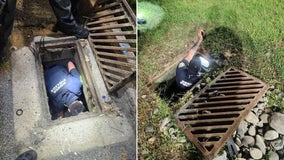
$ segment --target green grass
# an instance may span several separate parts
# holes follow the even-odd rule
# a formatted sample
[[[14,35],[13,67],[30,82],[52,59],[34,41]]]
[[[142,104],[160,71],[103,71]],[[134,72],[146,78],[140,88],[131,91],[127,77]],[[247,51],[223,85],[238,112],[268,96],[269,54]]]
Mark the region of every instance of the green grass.
[[[139,89],[139,98],[143,95],[150,95],[142,100],[138,100],[138,106],[139,159],[169,159],[173,158],[186,159],[195,159],[190,156],[199,154],[194,147],[189,143],[183,144],[183,147],[178,147],[178,143],[166,137],[158,130],[152,134],[144,133],[144,129],[147,125],[151,124],[158,128],[161,120],[166,116],[170,116],[174,122],[173,115],[178,107],[168,108],[167,102],[163,102],[159,97],[155,91],[147,87],[149,80],[155,75],[159,74],[163,69],[165,64],[171,62],[174,57],[184,53],[193,43],[196,39],[196,33],[199,28],[203,28],[206,30],[207,38],[202,44],[201,49],[206,52],[213,52],[216,57],[221,57],[225,53],[233,56],[228,59],[227,67],[232,65],[245,70],[269,84],[276,87],[269,96],[269,105],[274,110],[284,112],[284,103],[277,95],[284,92],[284,33],[283,29],[284,23],[284,3],[278,0],[241,0],[237,1],[225,0],[179,0],[175,1],[171,0],[150,0],[147,1],[159,6],[163,9],[164,13],[162,22],[153,29],[139,35],[139,54],[138,58],[139,66],[139,79],[138,83]],[[158,137],[155,144],[151,146],[145,141],[152,136]],[[152,113],[154,109],[162,107],[160,114],[154,116]],[[146,150],[150,151],[146,154],[141,155],[141,151]]]

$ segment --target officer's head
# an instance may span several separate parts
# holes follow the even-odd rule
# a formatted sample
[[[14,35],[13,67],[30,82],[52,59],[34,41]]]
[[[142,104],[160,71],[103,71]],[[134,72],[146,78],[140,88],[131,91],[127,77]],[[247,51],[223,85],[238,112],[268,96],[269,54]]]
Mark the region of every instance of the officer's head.
[[[66,114],[68,115],[65,115],[66,117],[71,116],[75,116],[82,112],[84,108],[84,106],[82,102],[77,100],[75,101],[68,106],[68,111],[66,112],[70,112]]]

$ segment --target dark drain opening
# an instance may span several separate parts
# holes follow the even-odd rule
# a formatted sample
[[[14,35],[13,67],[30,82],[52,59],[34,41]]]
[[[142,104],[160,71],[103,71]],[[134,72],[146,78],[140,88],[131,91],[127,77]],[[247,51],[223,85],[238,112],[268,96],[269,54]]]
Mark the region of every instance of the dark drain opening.
[[[240,111],[244,110],[243,106],[241,105],[239,106],[233,106],[217,107],[205,108],[197,109],[194,111],[193,109],[188,111],[184,111],[178,114],[180,115],[178,116],[187,115],[204,114],[215,113],[219,113],[219,112],[221,113],[235,111]]]
[[[234,121],[233,120],[229,120],[227,121],[220,121],[212,122],[214,121],[210,122],[201,122],[193,124],[189,124],[190,126],[188,127],[200,127],[215,126],[225,125],[229,125],[233,124]],[[186,120],[185,123],[187,123]]]
[[[237,117],[240,115],[238,114],[227,114],[215,115],[209,114],[211,115],[197,114],[195,115],[185,115],[181,116],[180,114],[179,120],[183,121],[188,120],[199,120],[214,119],[223,119],[228,118]]]
[[[65,49],[58,51],[49,51],[45,50],[44,52],[45,53],[41,55],[41,62],[43,66],[43,72],[52,67],[56,65],[61,65],[67,67],[67,65],[68,61],[72,61],[75,64],[76,68],[82,77],[84,77],[83,73],[81,71],[81,67],[79,61],[76,57],[75,54],[77,54],[74,48],[71,49]],[[85,107],[83,111],[84,112],[89,112],[86,99],[85,94],[82,88],[81,89],[81,95],[79,98],[83,103],[83,104]],[[50,100],[48,100],[49,107],[49,111],[52,118],[52,109],[50,108],[54,107]],[[66,106],[64,112],[66,112],[68,111],[67,107]],[[44,83],[45,85],[45,82]]]
[[[174,76],[174,78],[168,81],[166,81],[160,84],[156,89],[161,99],[166,100],[164,101],[169,101],[169,104],[172,105],[178,102],[178,100],[182,97],[183,97],[186,92],[179,89],[177,85]]]
[[[219,141],[220,139],[220,137],[215,136],[213,137],[198,137],[197,139],[201,142],[210,142]]]
[[[199,81],[198,81],[194,84],[189,89],[185,91],[180,89],[179,88],[176,82],[176,77],[173,78],[173,79],[160,83],[158,87],[156,88],[156,92],[159,94],[160,98],[168,102],[170,106],[172,106],[178,103],[180,98],[182,98],[186,93],[186,92],[190,91],[193,95],[198,93],[205,85],[202,85],[200,84],[203,80],[202,76]],[[196,87],[197,84],[199,84],[201,85],[198,87]]]
[[[227,106],[231,105],[229,106],[240,105],[246,105],[250,103],[250,101],[236,101],[232,100],[232,101],[223,102],[217,103],[219,102],[214,103],[214,102],[205,103],[201,103],[188,106],[187,109],[194,108],[210,107],[214,107],[219,106],[217,107],[223,106]]]

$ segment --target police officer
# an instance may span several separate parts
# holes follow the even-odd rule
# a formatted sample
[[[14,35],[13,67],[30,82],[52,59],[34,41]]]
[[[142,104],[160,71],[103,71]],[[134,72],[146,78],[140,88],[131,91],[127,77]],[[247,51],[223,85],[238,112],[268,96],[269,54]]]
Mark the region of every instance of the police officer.
[[[76,21],[74,17],[74,12],[76,11],[76,7],[79,1],[80,0],[49,0],[50,3],[54,11],[55,15],[57,19],[57,22],[53,29],[54,32],[60,31],[66,34],[67,35],[73,35],[77,37],[78,38],[87,38],[89,34],[89,31],[86,29],[80,26]]]
[[[203,30],[199,30],[198,35],[198,39],[197,41],[188,52],[184,59],[179,63],[176,69],[176,82],[179,88],[180,89],[185,91],[186,90],[190,89],[192,86],[194,84],[201,78],[202,74],[202,66],[207,67],[209,67],[209,63],[205,61],[206,60],[201,58],[203,57],[195,56],[195,55],[199,47],[203,40]]]
[[[7,60],[8,56],[8,48],[7,50],[8,43],[8,39],[11,33],[13,27],[13,23],[15,15],[16,4],[16,0],[0,0],[0,63],[1,63]]]
[[[59,65],[55,65],[45,71],[44,75],[47,92],[49,99],[50,108],[53,120],[64,115],[65,116],[74,116],[78,114],[84,110],[84,106],[82,102],[82,101],[78,100],[81,95],[81,90],[82,84],[80,80],[80,76],[73,62],[69,61],[67,67]]]

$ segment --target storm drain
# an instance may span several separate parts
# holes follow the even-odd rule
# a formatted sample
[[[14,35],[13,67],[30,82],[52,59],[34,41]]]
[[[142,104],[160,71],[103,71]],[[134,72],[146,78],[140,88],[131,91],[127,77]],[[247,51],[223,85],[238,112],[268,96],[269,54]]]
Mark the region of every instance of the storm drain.
[[[268,89],[268,85],[256,78],[244,72],[234,68],[231,68],[221,74],[208,85],[190,102],[185,105],[177,112],[176,117],[179,126],[183,131],[187,138],[191,140],[202,153],[206,157],[210,159],[217,154],[231,135],[236,129],[241,121],[245,118],[252,108],[257,104],[260,99]]]
[[[90,32],[89,40],[92,46],[100,71],[103,76],[107,89],[111,92],[118,88],[134,76],[136,69],[136,19],[134,14],[128,4],[125,0],[101,0],[96,3],[94,11],[94,16],[88,19],[87,27]]]
[[[53,38],[49,38],[45,39],[43,36],[40,41],[35,41],[34,54],[39,63],[37,68],[41,71],[40,75],[42,75],[42,81],[44,80],[43,75],[44,69],[52,66],[56,64],[66,65],[69,60],[75,62],[77,68],[81,76],[81,79],[83,83],[83,93],[85,102],[89,111],[92,111],[96,113],[101,113],[104,109],[104,101],[100,98],[98,88],[95,84],[94,79],[95,76],[98,77],[98,75],[94,75],[92,69],[94,68],[93,63],[91,66],[90,60],[90,56],[86,53],[89,53],[82,48],[86,48],[87,44],[84,40],[76,40],[76,38],[72,36],[72,37]],[[45,84],[43,82],[41,88],[45,88]],[[46,94],[41,95],[46,98]],[[46,93],[45,89],[42,90]],[[91,49],[88,51],[91,52]]]

